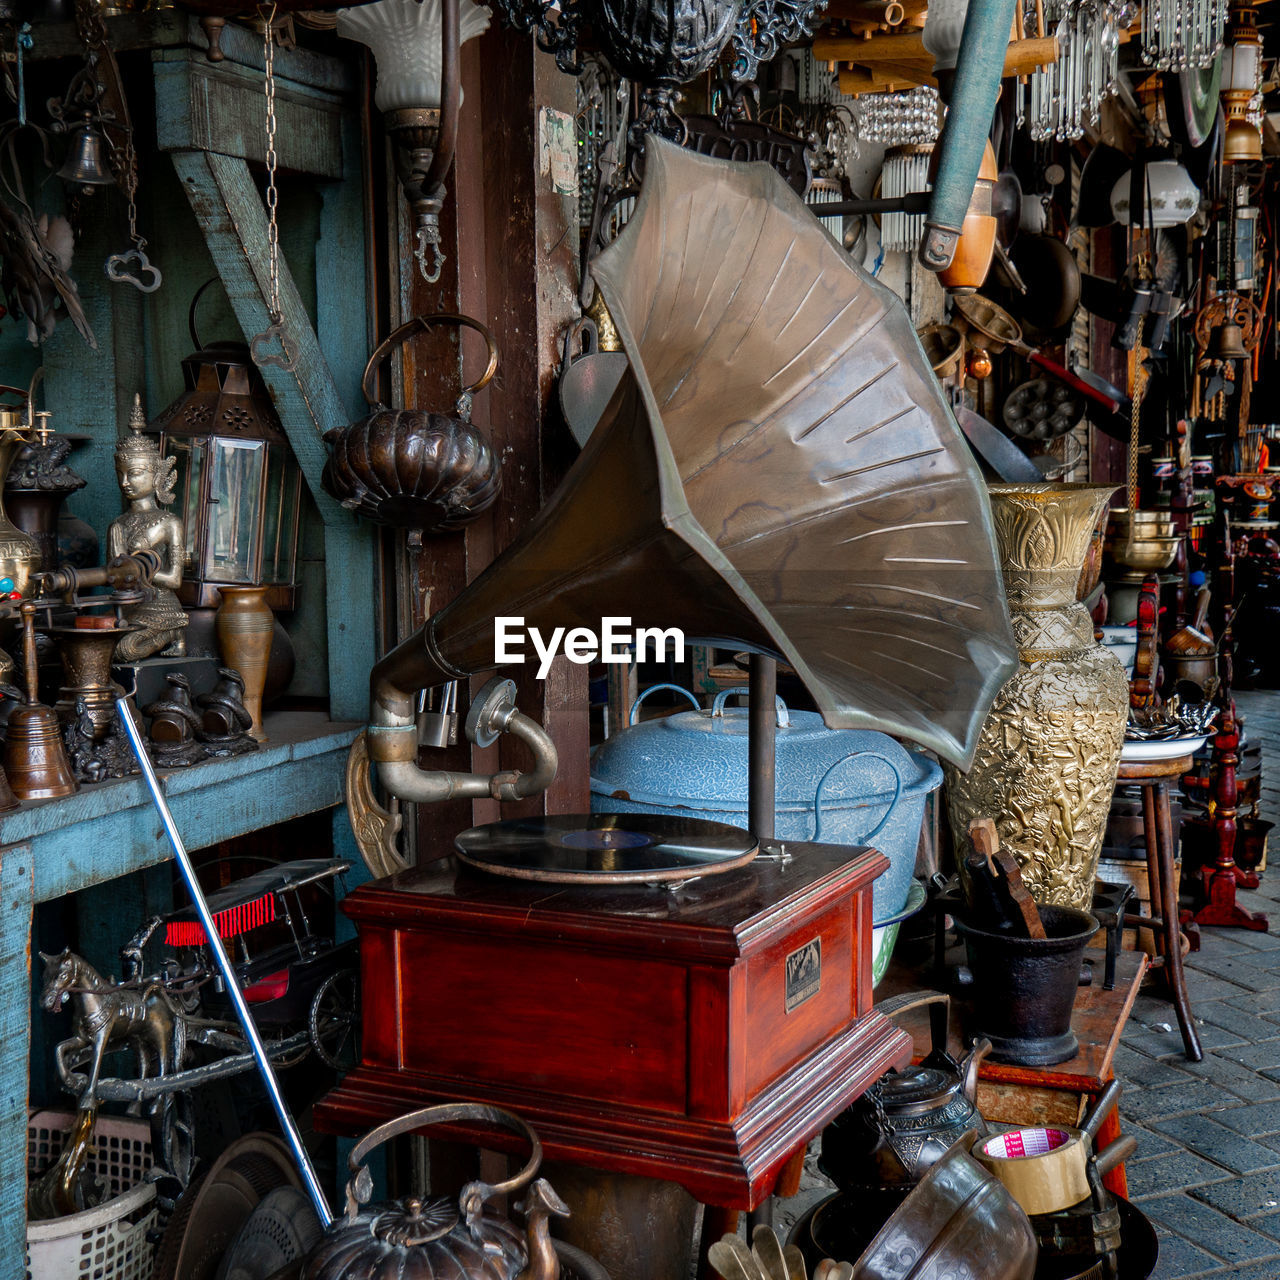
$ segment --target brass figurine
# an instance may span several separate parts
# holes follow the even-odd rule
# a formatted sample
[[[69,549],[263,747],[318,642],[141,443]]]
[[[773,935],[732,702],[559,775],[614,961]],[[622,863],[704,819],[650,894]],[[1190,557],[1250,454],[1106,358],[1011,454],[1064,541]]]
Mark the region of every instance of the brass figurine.
[[[151,580],[148,599],[126,611],[129,623],[139,629],[122,640],[117,651],[117,661],[132,662],[157,654],[178,657],[186,654],[184,631],[189,621],[175,594],[182,581],[186,544],[182,521],[173,513],[160,509],[173,500],[176,460],[162,456],[156,440],[146,433],[140,395],[135,395],[129,422],[130,434],[119,441],[115,453],[118,482],[129,507],[108,528],[108,555],[112,558],[145,550],[155,551],[163,561]]]
[[[101,976],[88,962],[68,949],[57,955],[40,954],[45,966],[40,1006],[48,1013],[56,1012],[64,1002],[73,1001],[72,1035],[56,1047],[55,1059],[60,1080],[78,1098],[81,1109],[96,1106],[97,1084],[103,1059],[109,1052],[128,1047],[137,1053],[140,1078],[167,1076],[180,1069],[188,1036],[185,1015],[159,981],[124,988]],[[87,1077],[76,1070],[86,1051],[90,1052]]]
[[[89,782],[93,783],[138,773],[138,765],[127,740],[117,726],[113,725],[101,740],[97,739],[97,728],[85,697],[81,695],[76,698],[73,717],[63,726],[64,744],[72,772],[78,783]]]
[[[234,756],[259,749],[259,744],[251,734],[253,718],[245,703],[245,681],[238,671],[229,667],[219,667],[218,672],[219,679],[211,691],[197,696],[195,702],[202,712],[198,737],[209,754],[215,756]]]
[[[202,725],[201,715],[194,709],[188,677],[180,672],[172,672],[165,676],[170,689],[168,697],[152,703],[143,709],[144,714],[151,718],[149,752],[158,768],[169,769],[184,767],[205,759],[208,753],[197,737]]]

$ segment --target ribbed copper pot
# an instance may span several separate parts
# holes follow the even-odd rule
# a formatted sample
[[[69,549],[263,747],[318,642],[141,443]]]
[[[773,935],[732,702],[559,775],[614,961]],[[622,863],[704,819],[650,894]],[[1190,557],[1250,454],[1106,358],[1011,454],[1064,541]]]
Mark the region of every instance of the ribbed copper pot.
[[[333,1223],[306,1262],[302,1280],[371,1280],[375,1277],[394,1277],[398,1280],[559,1280],[560,1267],[548,1230],[548,1214],[566,1215],[568,1211],[544,1178],[533,1181],[541,1163],[541,1144],[532,1129],[517,1116],[494,1107],[459,1103],[427,1108],[402,1116],[367,1133],[350,1152],[346,1215]],[[450,1198],[412,1199],[364,1207],[372,1191],[372,1179],[363,1161],[372,1150],[394,1137],[441,1124],[495,1126],[515,1132],[530,1142],[531,1156],[522,1170],[504,1183],[490,1185],[478,1181],[466,1184],[456,1202]],[[484,1206],[487,1200],[527,1189],[521,1208],[527,1221],[524,1231]]]
[[[361,386],[373,412],[358,424],[329,431],[324,437],[333,450],[322,476],[324,487],[345,507],[379,524],[427,532],[458,528],[491,506],[500,491],[500,460],[482,434],[470,422],[471,396],[488,384],[497,366],[497,350],[490,330],[468,316],[445,314],[414,318],[395,330],[370,356]],[[388,409],[375,399],[371,385],[375,368],[395,346],[417,333],[441,323],[464,325],[480,332],[488,344],[489,362],[481,378],[461,392],[455,416],[426,411]]]

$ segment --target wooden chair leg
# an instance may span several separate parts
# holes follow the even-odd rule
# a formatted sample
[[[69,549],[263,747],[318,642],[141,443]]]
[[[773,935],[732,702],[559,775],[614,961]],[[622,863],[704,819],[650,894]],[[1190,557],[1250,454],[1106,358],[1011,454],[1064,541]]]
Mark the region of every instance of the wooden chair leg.
[[[1162,914],[1164,924],[1165,956],[1164,967],[1182,1036],[1186,1059],[1196,1062],[1202,1061],[1203,1052],[1191,1010],[1183,966],[1178,905],[1174,879],[1174,843],[1168,785],[1163,782],[1152,788],[1158,835],[1160,892],[1164,907]]]

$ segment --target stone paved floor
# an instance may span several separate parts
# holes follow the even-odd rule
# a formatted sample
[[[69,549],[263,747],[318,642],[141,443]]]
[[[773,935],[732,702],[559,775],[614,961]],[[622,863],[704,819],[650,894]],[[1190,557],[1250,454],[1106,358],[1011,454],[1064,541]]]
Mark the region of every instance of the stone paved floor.
[[[1138,1154],[1127,1166],[1131,1197],[1153,1221],[1162,1240],[1155,1280],[1197,1277],[1237,1277],[1241,1280],[1280,1280],[1280,827],[1259,892],[1237,894],[1241,905],[1270,914],[1272,933],[1202,928],[1202,950],[1188,957],[1188,987],[1206,1055],[1201,1064],[1187,1063],[1171,1004],[1155,995],[1140,993],[1117,1055],[1116,1069],[1126,1088],[1121,1104],[1123,1130],[1139,1139]],[[1280,823],[1280,691],[1237,694],[1237,707],[1247,717],[1250,740],[1262,742],[1263,778],[1260,817]],[[810,1156],[799,1196],[777,1204],[777,1224],[784,1234],[810,1206],[833,1191]]]
[[[1202,928],[1202,950],[1188,957],[1188,986],[1206,1055],[1202,1063],[1186,1062],[1171,1004],[1155,996],[1140,993],[1117,1056],[1116,1069],[1127,1090],[1121,1104],[1124,1130],[1137,1136],[1140,1149],[1127,1166],[1131,1197],[1156,1224],[1162,1240],[1156,1280],[1190,1277],[1238,1277],[1242,1280],[1280,1280],[1280,841],[1274,841],[1259,892],[1237,894],[1241,905],[1271,914],[1271,933]],[[1280,691],[1236,694],[1250,739],[1262,743],[1263,779],[1260,817],[1280,822]]]

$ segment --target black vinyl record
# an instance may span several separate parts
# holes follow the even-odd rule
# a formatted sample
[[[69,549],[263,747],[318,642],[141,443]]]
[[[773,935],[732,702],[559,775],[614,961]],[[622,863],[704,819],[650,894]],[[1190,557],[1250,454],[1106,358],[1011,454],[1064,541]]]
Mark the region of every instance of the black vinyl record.
[[[503,821],[472,828],[456,836],[455,847],[462,862],[495,875],[553,883],[627,884],[679,880],[731,870],[749,863],[758,851],[754,838],[742,828],[700,819],[642,813],[550,815]]]

